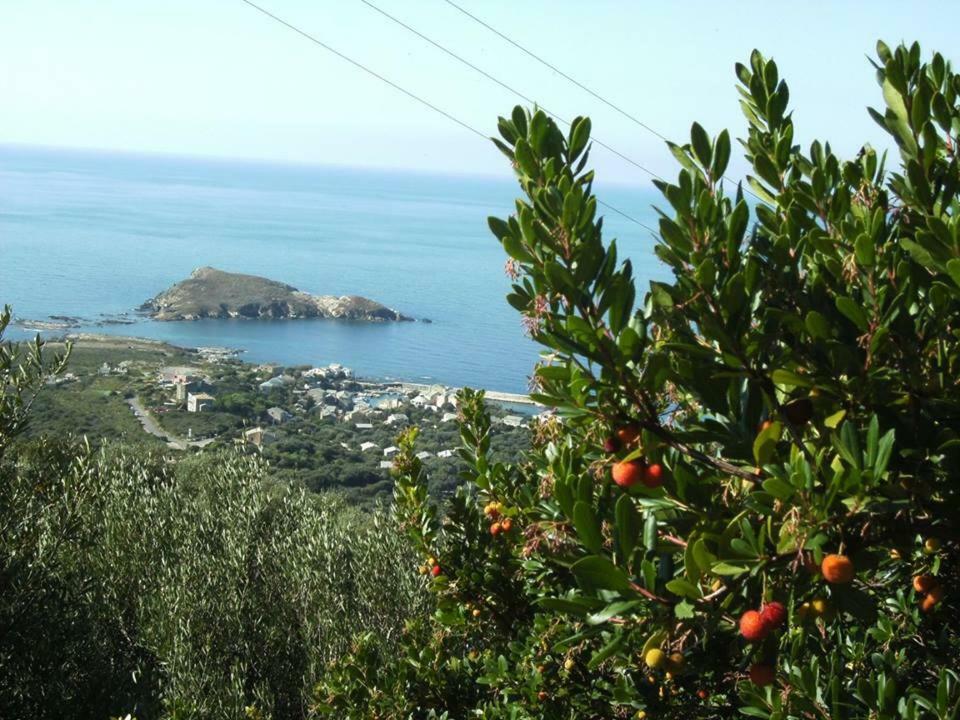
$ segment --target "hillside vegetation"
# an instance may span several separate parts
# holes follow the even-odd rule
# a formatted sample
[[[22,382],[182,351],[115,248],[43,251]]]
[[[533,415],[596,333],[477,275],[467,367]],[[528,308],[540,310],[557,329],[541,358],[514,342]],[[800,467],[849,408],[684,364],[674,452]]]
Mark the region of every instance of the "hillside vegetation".
[[[531,427],[531,448],[514,463],[492,456],[493,422],[482,390],[458,393],[460,482],[454,496],[439,503],[430,495],[430,465],[418,458],[419,430],[410,427],[397,439],[392,508],[366,514],[275,481],[261,460],[226,450],[178,458],[108,443],[98,451],[57,439],[24,439],[43,378],[64,372],[66,358],[44,356],[41,342],[0,347],[0,716],[29,717],[460,719],[514,720],[594,718],[955,719],[960,715],[958,490],[960,474],[960,78],[939,53],[925,61],[919,47],[878,45],[874,63],[884,105],[870,113],[900,149],[894,170],[869,146],[844,161],[824,142],[796,145],[788,89],[774,62],[755,52],[735,70],[748,127],[741,143],[751,170],[745,188],[724,178],[734,146],[727,131],[712,135],[694,122],[688,143],[669,145],[680,167],[675,181],[657,181],[664,198],[656,254],[674,276],[640,291],[615,242],[605,240],[589,163],[591,121],[577,117],[566,134],[543,111],[518,108],[499,121],[497,145],[516,171],[522,195],[512,216],[488,221],[510,259],[511,303],[545,353],[534,372],[535,398],[554,410]]]

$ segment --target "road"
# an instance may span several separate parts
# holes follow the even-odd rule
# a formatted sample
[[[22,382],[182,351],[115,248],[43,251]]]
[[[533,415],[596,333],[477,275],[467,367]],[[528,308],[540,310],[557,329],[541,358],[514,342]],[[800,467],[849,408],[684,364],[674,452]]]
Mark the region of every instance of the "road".
[[[184,450],[188,447],[196,447],[201,448],[213,442],[213,438],[196,441],[192,441],[172,435],[161,428],[140,402],[138,398],[131,398],[126,400],[146,432],[167,442],[168,447],[179,450]]]

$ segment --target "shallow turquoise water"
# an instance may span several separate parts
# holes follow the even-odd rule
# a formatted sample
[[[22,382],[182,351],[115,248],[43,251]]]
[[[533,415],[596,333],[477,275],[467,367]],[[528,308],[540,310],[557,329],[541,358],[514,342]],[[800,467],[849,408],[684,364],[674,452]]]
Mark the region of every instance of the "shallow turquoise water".
[[[341,362],[363,375],[524,391],[538,347],[523,335],[518,316],[503,299],[510,285],[503,272],[504,253],[485,226],[488,214],[508,215],[518,188],[508,177],[503,180],[350,169],[7,147],[0,147],[0,303],[11,303],[18,317],[41,320],[51,315],[79,316],[91,322],[87,330],[156,338],[187,346],[222,345],[246,350],[245,359],[293,364]],[[127,312],[201,265],[266,276],[318,294],[362,294],[431,323],[367,324],[330,321],[215,321],[95,326],[101,315]],[[633,259],[641,282],[663,273],[652,253],[650,233],[610,213],[604,227]],[[654,193],[619,187],[602,190],[604,199],[654,227]]]

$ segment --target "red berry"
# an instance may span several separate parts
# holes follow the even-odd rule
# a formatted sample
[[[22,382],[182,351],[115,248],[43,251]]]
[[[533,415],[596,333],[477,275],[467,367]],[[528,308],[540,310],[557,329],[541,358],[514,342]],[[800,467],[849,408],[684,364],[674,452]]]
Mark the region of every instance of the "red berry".
[[[661,486],[663,483],[663,477],[664,471],[662,465],[658,463],[653,463],[646,468],[643,478],[643,484],[650,488],[655,488]]]
[[[440,566],[438,565],[434,565],[431,569],[431,573],[434,577],[438,577],[442,574],[442,570]]]
[[[782,603],[774,601],[764,606],[761,611],[761,617],[768,627],[772,629],[781,626],[787,618],[787,612],[785,607]]]
[[[739,628],[741,633],[744,638],[751,642],[755,642],[763,639],[768,633],[770,628],[764,620],[760,612],[753,610],[747,610],[741,617],[739,624]]]
[[[625,446],[631,445],[638,441],[640,436],[640,432],[639,428],[633,425],[629,425],[621,428],[616,431],[616,436],[621,443]]]
[[[763,664],[753,664],[749,670],[749,675],[751,682],[760,687],[773,684],[775,680],[775,671],[771,666]]]

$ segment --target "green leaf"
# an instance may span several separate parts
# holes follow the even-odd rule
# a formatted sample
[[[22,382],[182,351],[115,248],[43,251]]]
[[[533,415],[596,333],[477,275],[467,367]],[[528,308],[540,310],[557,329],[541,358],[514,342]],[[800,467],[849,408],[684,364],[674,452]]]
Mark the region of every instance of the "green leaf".
[[[618,601],[610,604],[600,611],[587,616],[586,622],[591,625],[597,625],[605,623],[614,617],[620,616],[640,604],[640,600],[632,600],[630,601]]]
[[[593,553],[601,553],[603,542],[599,522],[591,505],[581,500],[575,503],[573,509],[573,522],[581,542]]]
[[[832,429],[838,427],[845,417],[847,412],[844,408],[827,417],[824,422],[825,426]]]
[[[702,126],[698,123],[694,122],[691,128],[691,140],[694,153],[703,167],[709,169],[711,166],[712,153],[710,140],[708,135]]]
[[[753,445],[753,454],[757,465],[761,466],[769,462],[782,435],[783,425],[778,421],[773,422],[756,436]]]
[[[621,554],[625,560],[630,558],[642,530],[642,519],[629,495],[624,494],[618,500],[615,507],[615,515],[617,539]]]
[[[539,177],[539,166],[535,157],[528,143],[522,137],[516,143],[514,151],[516,160],[519,168],[523,173],[531,178],[535,179]]]
[[[568,152],[570,163],[574,162],[581,153],[589,140],[591,129],[591,121],[589,117],[580,117],[575,119],[571,126],[568,143]]]
[[[710,571],[711,567],[717,558],[707,549],[705,542],[702,538],[698,538],[693,544],[692,551],[695,560],[701,571],[706,572]]]
[[[873,240],[868,234],[864,233],[857,237],[855,244],[855,256],[858,263],[864,268],[870,268],[874,265],[875,259],[875,249]]]
[[[595,554],[581,559],[572,565],[571,570],[583,588],[592,590],[599,589],[613,590],[620,592],[628,592],[631,588],[629,579],[626,573],[612,563],[609,559]]]
[[[955,284],[960,288],[960,259],[955,258],[948,261],[946,265],[947,272]]]
[[[773,477],[764,481],[762,485],[765,491],[769,493],[778,499],[785,501],[792,497],[796,490],[792,485],[781,479]]]
[[[836,306],[839,311],[852,322],[854,323],[861,332],[867,332],[868,328],[868,322],[865,314],[861,306],[851,298],[846,296],[838,296],[835,301]]]
[[[682,578],[676,578],[665,583],[667,590],[676,595],[682,597],[687,597],[693,599],[698,599],[703,596],[699,588],[695,585],[687,580]]]
[[[743,566],[735,565],[722,561],[721,561],[714,564],[711,569],[711,572],[717,575],[730,576],[736,576],[748,572],[748,568]]]
[[[812,310],[806,314],[804,323],[808,333],[813,337],[819,339],[826,339],[830,337],[831,331],[830,325],[825,316],[814,310]]]
[[[536,604],[541,607],[547,610],[584,616],[592,609],[595,609],[598,605],[602,605],[602,601],[592,598],[580,598],[574,599],[545,597],[537,599]]]
[[[674,606],[674,615],[679,619],[689,619],[694,617],[695,611],[695,606],[685,600],[678,603]]]
[[[771,372],[771,381],[778,385],[784,385],[790,387],[811,387],[813,383],[810,379],[806,378],[788,370],[778,369]]]
[[[726,171],[731,152],[731,146],[729,134],[727,130],[723,130],[717,138],[714,148],[714,155],[711,170],[714,180],[721,178]]]
[[[602,648],[593,654],[588,664],[588,669],[593,669],[597,667],[610,657],[616,654],[624,644],[627,636],[623,633],[618,631],[610,642],[609,642]]]

